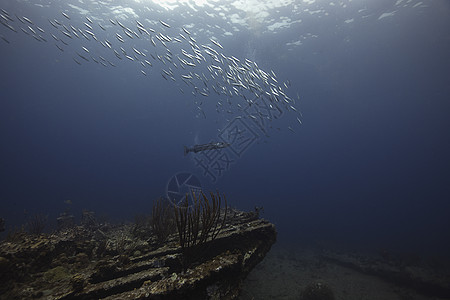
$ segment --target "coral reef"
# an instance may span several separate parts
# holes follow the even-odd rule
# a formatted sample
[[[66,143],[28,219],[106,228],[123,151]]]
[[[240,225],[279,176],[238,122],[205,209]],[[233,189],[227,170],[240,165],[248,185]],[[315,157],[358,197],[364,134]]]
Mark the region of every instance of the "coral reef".
[[[221,210],[222,200],[218,192],[215,196],[211,191],[209,199],[203,191],[200,195],[194,195],[193,203],[190,207],[187,194],[185,200],[182,206],[174,206],[176,224],[178,232],[179,240],[183,256],[182,262],[184,270],[188,267],[190,263],[196,259],[196,256],[204,255],[205,249],[204,245],[208,240],[213,241],[222,229],[225,223],[228,210],[225,198],[225,209]]]
[[[219,219],[216,214],[211,220],[219,220],[217,227],[221,227],[220,233],[213,224],[207,238],[203,238],[203,246],[208,250],[205,255],[199,256],[188,265],[183,265],[183,252],[177,233],[169,234],[163,244],[153,232],[142,238],[138,238],[133,233],[134,224],[113,225],[106,223],[92,222],[92,214],[87,218],[91,220],[83,225],[70,227],[51,234],[31,235],[19,230],[20,237],[0,242],[0,279],[2,283],[0,290],[1,299],[137,299],[233,299],[237,297],[243,280],[254,266],[260,262],[276,240],[276,233],[273,225],[264,220],[256,218],[254,214],[228,209],[228,216],[222,226],[223,214]],[[217,208],[211,210],[217,213]]]
[[[34,214],[28,219],[26,229],[27,227],[28,233],[37,235],[42,234],[47,224],[47,216],[46,216],[42,214]]]
[[[170,234],[174,232],[175,228],[174,211],[171,204],[166,200],[159,198],[154,203],[152,209],[152,216],[150,220],[150,224],[154,234],[157,238],[157,243],[164,243],[167,239]]]

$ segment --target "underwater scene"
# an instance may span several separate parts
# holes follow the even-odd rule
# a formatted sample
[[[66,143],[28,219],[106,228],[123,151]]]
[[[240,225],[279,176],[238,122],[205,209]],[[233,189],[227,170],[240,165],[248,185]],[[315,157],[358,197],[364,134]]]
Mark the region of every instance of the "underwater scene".
[[[450,299],[450,1],[443,0],[123,0],[1,0],[0,11],[0,299],[173,299],[426,300]]]

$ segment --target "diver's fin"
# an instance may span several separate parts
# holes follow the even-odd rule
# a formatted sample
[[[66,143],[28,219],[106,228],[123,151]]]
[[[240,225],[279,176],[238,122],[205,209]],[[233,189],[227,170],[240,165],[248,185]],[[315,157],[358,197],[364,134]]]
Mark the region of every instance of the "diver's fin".
[[[188,154],[189,150],[186,145],[185,147],[184,145],[184,156],[186,156]]]

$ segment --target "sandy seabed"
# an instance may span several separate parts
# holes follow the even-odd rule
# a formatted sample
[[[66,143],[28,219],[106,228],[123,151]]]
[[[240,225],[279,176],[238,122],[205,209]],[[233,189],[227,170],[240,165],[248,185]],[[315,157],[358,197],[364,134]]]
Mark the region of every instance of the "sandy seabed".
[[[355,270],[332,262],[323,258],[318,249],[299,247],[290,247],[275,245],[260,264],[255,267],[245,280],[239,300],[263,300],[267,299],[276,300],[303,300],[302,292],[308,285],[320,283],[329,286],[333,292],[336,300],[441,300],[450,298],[440,298],[423,295],[412,289],[392,283],[377,276],[368,275]]]

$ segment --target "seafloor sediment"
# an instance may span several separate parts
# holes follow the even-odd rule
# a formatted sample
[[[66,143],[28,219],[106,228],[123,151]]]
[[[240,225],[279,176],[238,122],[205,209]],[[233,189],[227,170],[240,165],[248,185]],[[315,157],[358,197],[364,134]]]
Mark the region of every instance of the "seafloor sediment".
[[[431,257],[416,255],[409,253],[389,253],[385,251],[370,253],[362,251],[358,252],[328,244],[322,246],[283,244],[276,244],[261,263],[256,266],[244,280],[239,300],[318,300],[435,300],[450,299],[450,261],[448,257],[436,256]]]
[[[189,261],[180,246],[177,233],[172,233],[163,244],[144,227],[139,227],[135,224],[114,225],[102,224],[87,226],[75,226],[50,234],[31,235],[22,231],[15,232],[0,244],[0,299],[233,299],[238,296],[243,279],[264,257],[276,240],[275,226],[266,221],[258,218],[257,213],[230,210],[223,228],[216,238],[196,247],[189,252]]]

